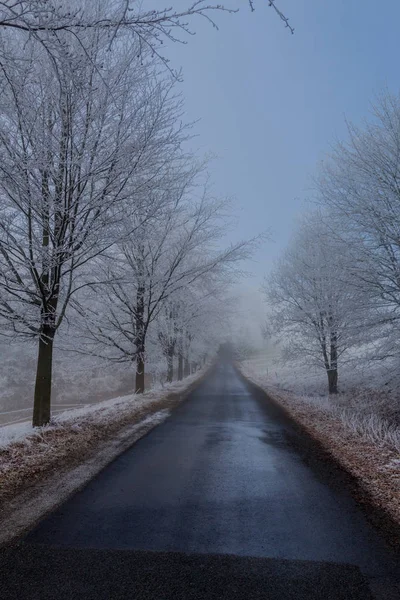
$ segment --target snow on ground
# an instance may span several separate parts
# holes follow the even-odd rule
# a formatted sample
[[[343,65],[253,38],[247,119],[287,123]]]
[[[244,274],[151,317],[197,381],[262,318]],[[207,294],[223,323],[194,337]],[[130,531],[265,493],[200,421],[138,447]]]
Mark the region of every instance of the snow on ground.
[[[139,395],[131,394],[68,410],[55,414],[48,426],[33,429],[29,423],[18,423],[0,428],[0,544],[18,535],[45,513],[53,508],[82,486],[107,464],[167,417],[172,409],[179,404],[205,372],[200,371],[179,382],[175,382]]]
[[[340,419],[347,428],[377,444],[383,443],[400,452],[400,393],[397,386],[397,379],[392,365],[380,362],[359,364],[354,362],[343,365],[339,372],[339,395],[329,396],[327,392],[327,378],[323,369],[298,362],[285,362],[281,360],[276,348],[269,348],[250,359],[242,362],[242,370],[249,378],[275,396],[290,398],[295,401],[318,409],[326,414],[331,414]]]
[[[40,436],[44,433],[66,427],[76,429],[90,425],[108,424],[116,419],[122,420],[134,412],[138,411],[170,394],[179,393],[196,380],[200,374],[196,373],[180,382],[176,382],[152,389],[144,394],[131,394],[114,398],[100,402],[68,409],[53,415],[49,425],[42,428],[33,429],[30,421],[0,426],[0,450],[3,450],[12,443],[21,442],[33,436]]]
[[[23,439],[32,433],[32,426],[30,422],[23,422],[4,426],[0,428],[0,449],[3,448],[12,443]]]
[[[378,526],[385,529],[388,539],[394,544],[400,544],[400,535],[397,525],[393,526],[393,521],[400,525],[400,398],[393,374],[393,366],[374,364],[356,368],[345,367],[340,374],[340,387],[342,392],[335,396],[328,396],[324,372],[300,363],[290,365],[281,361],[276,351],[268,350],[240,364],[240,369],[246,377],[262,388],[272,397],[325,448],[327,452],[353,476],[358,485],[354,492],[358,500],[382,509],[390,516],[386,521],[380,513]]]
[[[124,412],[131,412],[133,406],[138,407],[146,406],[149,402],[158,400],[167,394],[179,393],[199,377],[199,372],[180,381],[153,388],[143,394],[131,394],[114,398],[93,404],[89,404],[79,408],[71,409],[56,415],[51,421],[55,424],[70,424],[76,421],[80,422],[84,419],[89,418],[99,421],[107,421],[116,413],[121,416]]]

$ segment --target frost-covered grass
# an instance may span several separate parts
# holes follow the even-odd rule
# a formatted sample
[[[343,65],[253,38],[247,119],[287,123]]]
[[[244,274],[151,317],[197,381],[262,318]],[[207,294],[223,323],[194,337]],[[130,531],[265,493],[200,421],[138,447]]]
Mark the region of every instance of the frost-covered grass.
[[[6,512],[18,507],[21,494],[28,495],[30,504],[38,483],[40,489],[49,478],[56,477],[55,488],[59,488],[67,475],[77,469],[84,468],[88,461],[95,464],[99,457],[100,468],[105,465],[103,453],[111,460],[150,429],[167,417],[170,410],[180,403],[190,388],[202,375],[201,371],[179,382],[173,383],[140,395],[133,394],[62,412],[54,416],[48,426],[33,429],[28,423],[10,425],[0,428],[0,512],[7,521]],[[97,470],[92,468],[91,475]],[[3,525],[0,518],[0,530]]]
[[[30,422],[24,422],[11,425],[7,425],[0,428],[0,449],[4,448],[10,444],[22,440],[28,436],[32,434],[32,427]]]
[[[389,517],[382,520],[382,513],[379,513],[379,527],[384,527],[388,540],[398,548],[400,543],[399,525],[400,521],[400,440],[399,395],[397,391],[395,369],[391,366],[376,364],[342,369],[340,376],[340,394],[328,397],[324,373],[300,364],[286,364],[280,361],[276,352],[266,352],[241,363],[240,367],[245,376],[268,392],[327,452],[352,475],[357,484],[353,489],[357,499],[384,510]]]
[[[270,349],[242,363],[243,372],[259,385],[273,394],[286,396],[299,403],[316,408],[322,412],[336,417],[350,430],[375,444],[386,444],[400,453],[400,392],[397,385],[397,378],[392,365],[381,363],[358,364],[354,362],[343,366],[339,374],[339,385],[340,393],[335,396],[328,396],[326,375],[322,369],[294,362],[288,363],[280,360],[279,353]]]
[[[350,409],[338,409],[338,415],[346,427],[350,428],[354,432],[378,445],[383,444],[400,452],[400,430],[398,426],[377,414],[363,414]]]
[[[336,398],[325,396],[308,396],[304,395],[296,396],[296,401],[306,406],[316,408],[324,414],[329,414],[337,418],[342,422],[344,426],[360,436],[377,445],[386,444],[387,446],[400,452],[400,429],[396,421],[391,420],[383,415],[386,407],[386,402],[382,402],[378,390],[376,393],[376,405],[371,404],[371,389],[363,395],[359,390],[357,400],[360,401],[356,405],[352,393],[342,394]],[[265,381],[261,384],[267,388],[268,386]]]
[[[139,411],[171,394],[178,394],[198,378],[200,373],[196,373],[180,382],[176,382],[153,389],[143,394],[131,394],[92,404],[88,404],[80,407],[66,410],[53,416],[49,425],[41,428],[33,429],[29,422],[18,423],[0,427],[0,451],[9,445],[16,442],[29,444],[32,439],[41,437],[45,434],[62,429],[80,429],[90,426],[110,425],[115,421],[122,421],[130,415]]]

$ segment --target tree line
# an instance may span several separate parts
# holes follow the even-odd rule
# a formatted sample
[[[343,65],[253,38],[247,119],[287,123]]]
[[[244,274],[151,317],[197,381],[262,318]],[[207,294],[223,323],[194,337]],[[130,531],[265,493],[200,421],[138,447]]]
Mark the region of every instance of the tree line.
[[[400,354],[399,342],[400,288],[400,97],[386,92],[376,102],[370,118],[358,127],[349,123],[347,141],[337,144],[320,166],[315,181],[315,196],[316,208],[304,217],[295,232],[292,241],[265,282],[264,289],[270,309],[270,331],[286,337],[289,357],[302,357],[319,365],[327,372],[329,393],[337,393],[339,367],[347,360],[390,360],[397,364]]]
[[[189,31],[186,19],[197,15],[211,20],[212,13],[223,8],[196,1],[185,11],[164,10],[136,11],[136,3],[74,0],[66,3],[49,0],[6,0],[0,3],[0,316],[2,336],[35,340],[39,348],[34,396],[33,426],[42,426],[50,421],[53,352],[58,332],[68,330],[75,351],[88,352],[111,361],[132,363],[136,392],[144,392],[148,346],[159,346],[165,359],[168,380],[172,379],[174,359],[178,361],[178,378],[190,372],[190,362],[197,362],[216,341],[216,332],[225,319],[229,301],[224,290],[236,276],[239,263],[250,255],[254,240],[223,246],[221,241],[229,221],[227,201],[214,197],[207,175],[207,163],[189,151],[193,125],[184,121],[184,111],[177,80],[159,50],[164,39],[176,40],[175,31]]]

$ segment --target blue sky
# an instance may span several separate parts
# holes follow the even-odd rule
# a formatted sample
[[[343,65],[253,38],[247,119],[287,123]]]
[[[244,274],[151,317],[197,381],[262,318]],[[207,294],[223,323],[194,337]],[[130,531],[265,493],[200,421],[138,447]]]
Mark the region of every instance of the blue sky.
[[[267,0],[254,0],[256,11],[251,13],[245,0],[226,0],[225,6],[241,8],[239,15],[216,14],[219,32],[200,20],[191,23],[197,34],[184,46],[176,44],[167,50],[173,65],[183,67],[184,81],[181,86],[185,99],[188,119],[199,119],[197,145],[201,151],[215,153],[219,158],[212,164],[211,173],[217,193],[235,197],[240,220],[232,237],[247,237],[270,227],[274,233],[274,243],[265,244],[250,267],[254,274],[253,281],[256,286],[288,240],[296,218],[310,193],[310,178],[317,164],[334,140],[346,136],[345,118],[358,122],[367,115],[374,96],[384,87],[397,92],[400,87],[399,39],[400,0],[301,0],[277,0],[277,4],[285,13],[296,30],[291,36],[268,6]],[[189,0],[176,0],[172,4],[179,8],[189,5]]]

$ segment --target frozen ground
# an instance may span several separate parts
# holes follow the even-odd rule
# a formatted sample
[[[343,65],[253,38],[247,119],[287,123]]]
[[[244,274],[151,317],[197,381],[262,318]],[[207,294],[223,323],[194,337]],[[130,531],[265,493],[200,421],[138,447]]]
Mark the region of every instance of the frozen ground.
[[[304,427],[357,481],[360,490],[358,498],[384,510],[390,517],[388,521],[380,519],[379,526],[384,526],[388,537],[398,547],[397,526],[393,527],[393,521],[400,525],[400,395],[396,384],[398,380],[396,364],[373,363],[368,365],[346,365],[340,372],[340,393],[329,397],[324,372],[303,364],[283,363],[276,348],[270,348],[248,360],[242,362],[240,368],[249,379],[264,389],[284,407],[292,417]]]
[[[188,390],[202,375],[201,371],[181,381],[139,395],[132,394],[62,412],[54,416],[48,426],[34,429],[27,423],[18,423],[0,428],[0,544],[12,538],[83,485],[112,460],[169,415],[171,410],[181,402]]]
[[[386,443],[400,452],[400,395],[395,365],[381,362],[373,362],[361,364],[354,361],[343,366],[339,373],[339,395],[329,396],[327,392],[327,377],[322,369],[297,362],[286,362],[281,359],[279,351],[276,347],[271,346],[248,360],[242,362],[242,368],[245,374],[272,394],[290,398],[294,401],[317,408],[340,418],[347,427],[376,443]]]
[[[136,410],[139,410],[171,393],[179,393],[199,377],[199,372],[180,382],[176,382],[152,389],[144,394],[131,394],[96,403],[75,407],[68,405],[65,409],[60,408],[54,411],[50,426],[33,430],[30,421],[25,421],[11,424],[0,427],[0,450],[15,442],[30,443],[26,439],[35,436],[40,436],[44,432],[65,428],[78,428],[93,425],[109,424],[116,419],[121,420]]]
[[[135,370],[133,364],[114,364],[92,356],[72,354],[62,350],[56,346],[53,367],[52,398],[52,411],[53,415],[78,406],[100,402],[108,399],[131,394],[134,390]],[[27,342],[16,342],[10,343],[0,339],[0,354],[2,358],[0,362],[0,425],[25,422],[31,420],[35,377],[37,348],[35,344]],[[165,381],[165,368],[163,357],[149,356],[147,368],[146,385],[148,389]]]

